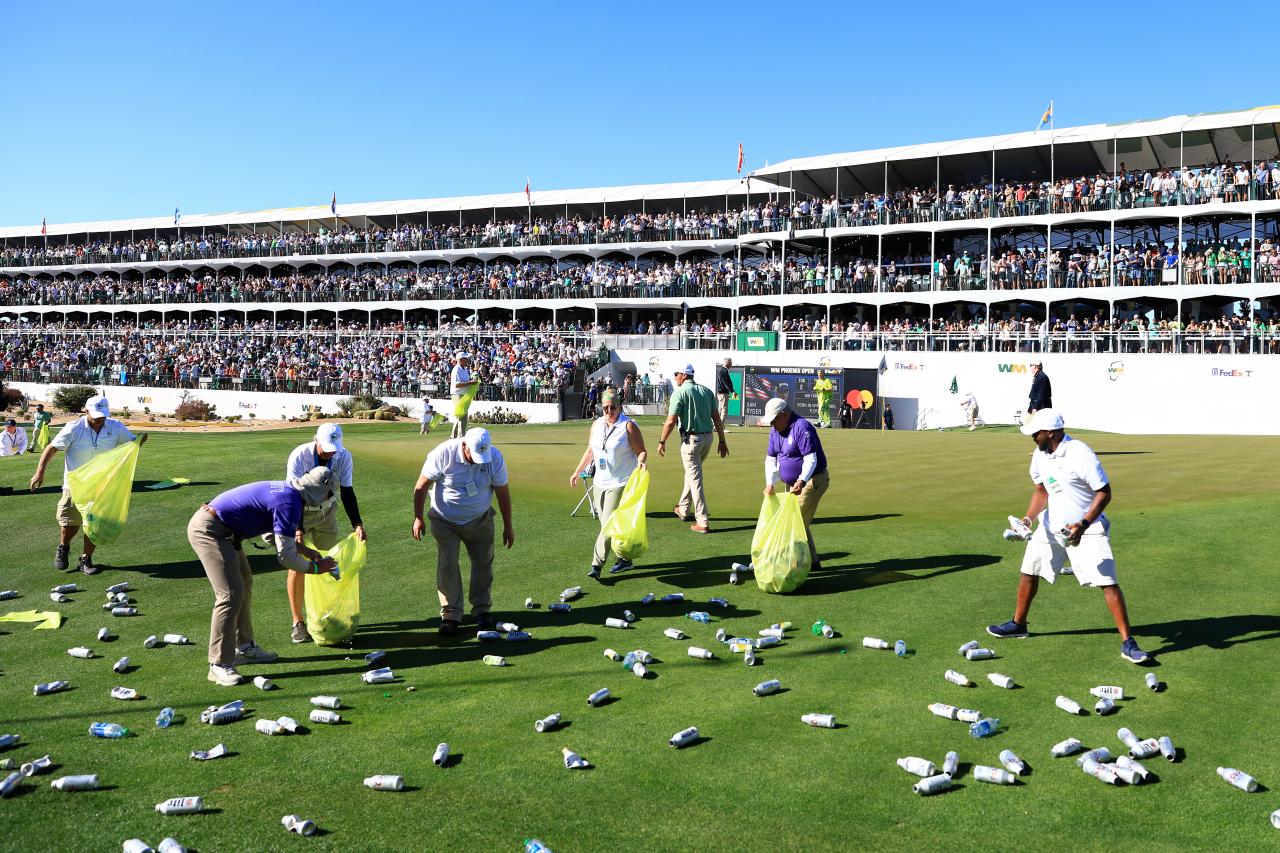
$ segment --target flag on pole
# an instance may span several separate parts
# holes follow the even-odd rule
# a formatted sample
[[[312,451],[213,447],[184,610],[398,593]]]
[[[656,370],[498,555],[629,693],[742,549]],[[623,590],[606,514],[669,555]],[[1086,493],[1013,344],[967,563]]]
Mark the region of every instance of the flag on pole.
[[[1036,129],[1037,130],[1041,129],[1045,124],[1050,123],[1051,125],[1053,118],[1053,101],[1051,100],[1048,106],[1042,115],[1042,117]]]
[[[531,183],[529,178],[527,176],[526,181],[526,185],[524,189],[526,197],[527,202],[531,207]]]
[[[174,215],[174,225],[177,226],[179,225],[180,217],[180,211],[178,206],[175,206]]]
[[[47,219],[42,216],[42,220],[41,235],[47,235]]]
[[[744,161],[744,150],[743,145],[740,141],[738,148],[737,163],[737,173],[741,174]]]
[[[330,206],[331,214],[336,216],[336,190],[331,197],[331,202]]]
[[[957,377],[954,375],[950,387],[950,394],[958,394],[958,386]]]

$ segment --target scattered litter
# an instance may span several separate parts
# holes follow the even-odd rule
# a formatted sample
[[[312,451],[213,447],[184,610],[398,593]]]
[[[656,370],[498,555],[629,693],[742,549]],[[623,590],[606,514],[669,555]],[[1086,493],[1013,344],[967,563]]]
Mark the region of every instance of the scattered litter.
[[[0,782],[0,797],[6,797],[13,793],[20,785],[25,778],[22,773],[18,771],[13,771]]]
[[[1006,675],[995,673],[990,673],[986,676],[990,682],[996,686],[1006,689],[1013,689],[1016,685],[1012,678]]]
[[[617,662],[622,660],[623,656],[611,648],[604,649],[603,655],[610,660]]]
[[[191,644],[191,642],[186,636],[172,633],[170,634],[165,634],[162,639],[166,645],[184,645]]]
[[[944,759],[944,763],[941,771],[949,777],[954,777],[958,769],[959,756],[957,752],[953,751],[948,751]]]
[[[449,754],[449,743],[439,743],[433,755],[433,763],[438,767],[442,767],[447,763]]]
[[[972,771],[972,777],[977,781],[1000,785],[1013,785],[1016,781],[1014,774],[1005,769],[981,765],[976,765]]]
[[[225,756],[227,752],[225,745],[220,743],[208,750],[196,750],[191,753],[191,758],[201,761],[211,760]]]
[[[315,696],[310,699],[310,702],[314,707],[335,710],[341,708],[341,701],[338,697],[328,696]]]
[[[1172,762],[1176,761],[1176,750],[1170,737],[1164,736],[1158,739],[1158,744],[1160,752],[1168,761]]]
[[[1094,711],[1097,715],[1104,716],[1114,711],[1116,707],[1115,700],[1109,697],[1104,697],[1095,702]]]
[[[504,656],[490,655],[492,654],[483,656],[482,661],[485,665],[499,667],[503,667],[507,666],[507,662]]]
[[[630,627],[630,623],[623,619],[619,619],[614,617],[610,617],[605,620],[604,625],[607,627],[625,629]]]
[[[816,636],[820,635],[829,639],[834,637],[835,633],[835,629],[828,623],[824,620],[819,620],[811,626],[811,633]]]
[[[571,605],[563,602],[557,602],[549,605],[547,610],[555,612],[571,612]]]
[[[362,673],[361,677],[363,682],[369,684],[378,684],[394,682],[395,676],[391,668],[386,667]]]
[[[904,657],[907,652],[907,645],[904,640],[899,639],[895,643],[894,648],[895,654],[899,657]]]
[[[317,708],[311,711],[308,719],[312,722],[322,724],[336,724],[340,723],[342,719],[340,715],[334,711]]]
[[[912,791],[917,794],[924,796],[939,793],[950,788],[953,784],[951,776],[945,773],[943,773],[923,779],[912,786]]]
[[[297,733],[299,726],[296,720],[291,717],[285,716],[281,716],[276,721],[284,730],[290,733]]]
[[[1075,738],[1069,738],[1052,746],[1050,751],[1053,757],[1064,757],[1069,756],[1083,749],[1083,743],[1079,740]]]
[[[998,759],[1005,769],[1017,776],[1023,776],[1026,770],[1026,763],[1021,759],[1011,750],[1005,749],[999,754]]]
[[[906,772],[922,778],[930,777],[935,775],[935,765],[930,761],[923,758],[912,756],[896,759],[897,765]]]
[[[944,672],[944,679],[949,682],[959,686],[966,687],[974,686],[968,677],[952,669],[949,669]]]
[[[186,797],[172,798],[156,805],[154,811],[166,815],[193,814],[201,811],[203,807],[202,797],[195,797]]]
[[[705,660],[710,660],[714,658],[713,654],[710,650],[703,648],[694,646],[690,646],[687,651],[688,656],[693,658]]]
[[[776,692],[781,689],[781,682],[776,679],[771,679],[760,683],[752,689],[753,694],[759,697],[766,696]]]
[[[1078,703],[1063,695],[1058,695],[1055,700],[1055,706],[1068,713],[1074,715],[1080,715],[1086,713],[1082,707]]]
[[[669,745],[678,749],[684,747],[698,738],[699,734],[697,726],[687,728],[673,735],[668,741]]]
[[[264,718],[258,719],[255,723],[255,730],[262,734],[271,736],[285,734],[285,729],[278,721]]]
[[[817,727],[834,728],[836,724],[834,715],[829,714],[811,713],[807,713],[802,716],[801,721],[810,726]]]
[[[1107,764],[1102,764],[1092,759],[1088,759],[1082,763],[1081,768],[1084,773],[1108,784],[1115,785],[1120,781],[1113,768]]]
[[[535,731],[539,733],[544,733],[555,729],[559,724],[562,718],[560,713],[554,713],[546,717],[535,722]]]
[[[1000,720],[997,718],[983,718],[971,724],[969,728],[970,735],[975,738],[985,738],[995,733],[999,726]]]
[[[610,692],[608,688],[603,688],[587,696],[587,704],[593,707],[597,707],[610,696]]]
[[[274,689],[274,683],[267,677],[259,675],[254,677],[252,682],[254,686],[261,690],[266,691]]]
[[[864,637],[862,641],[862,645],[867,648],[884,650],[889,648],[889,644],[885,640],[872,637]]]
[[[565,746],[562,750],[564,765],[567,769],[589,769],[591,764],[569,748]]]
[[[402,791],[404,786],[403,777],[398,775],[376,775],[363,779],[363,785],[373,790],[386,791]]]
[[[111,689],[110,693],[111,697],[120,700],[138,700],[140,697],[136,689],[120,686]]]
[[[1217,767],[1217,774],[1224,780],[1230,784],[1240,789],[1250,793],[1256,792],[1258,788],[1258,784],[1256,780],[1248,774],[1237,769],[1224,767]]]
[[[48,770],[52,765],[52,761],[50,755],[48,755],[34,759],[30,762],[25,763],[21,766],[20,771],[24,776],[29,777]]]
[[[1100,685],[1094,687],[1089,690],[1090,695],[1099,698],[1110,698],[1114,700],[1124,700],[1124,687],[1116,686]]]
[[[93,736],[108,739],[116,739],[124,737],[130,733],[128,729],[114,722],[93,722],[89,728],[89,733]]]
[[[66,791],[89,790],[96,789],[98,784],[98,779],[97,775],[79,775],[65,776],[55,780],[50,783],[50,787],[56,790]]]
[[[1094,761],[1100,764],[1105,763],[1110,761],[1112,757],[1110,750],[1106,747],[1100,747],[1088,751],[1076,757],[1077,764],[1082,766],[1087,761]]]
[[[964,653],[967,660],[972,661],[995,658],[996,656],[993,650],[979,647],[970,649]]]
[[[677,628],[669,628],[664,630],[664,635],[674,640],[682,640],[686,638],[686,635]]]
[[[304,836],[311,836],[317,833],[317,827],[315,823],[308,819],[304,819],[297,815],[286,815],[281,820],[281,824],[287,831]]]
[[[560,602],[566,602],[574,600],[582,594],[582,586],[574,586],[563,591],[559,596]]]
[[[1151,690],[1158,693],[1162,686],[1158,678],[1154,672],[1150,672],[1146,674],[1145,679],[1146,686]]]

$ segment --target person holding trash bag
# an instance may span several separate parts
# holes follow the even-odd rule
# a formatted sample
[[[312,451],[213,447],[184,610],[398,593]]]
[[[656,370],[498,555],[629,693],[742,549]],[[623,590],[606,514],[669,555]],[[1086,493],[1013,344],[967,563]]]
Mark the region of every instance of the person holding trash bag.
[[[569,485],[575,488],[581,475],[595,463],[594,486],[594,498],[601,529],[595,543],[593,557],[588,577],[598,579],[611,547],[611,539],[604,531],[609,519],[617,508],[628,479],[637,468],[646,469],[647,454],[642,434],[636,422],[623,413],[621,404],[614,390],[606,390],[602,397],[603,416],[594,421],[590,429],[588,445],[569,480]],[[630,560],[619,557],[610,568],[611,575],[633,566]]]
[[[73,500],[66,475],[98,456],[125,444],[140,439],[139,447],[147,441],[147,435],[136,436],[120,421],[110,417],[109,403],[104,395],[96,395],[88,399],[84,416],[65,424],[41,455],[29,484],[32,491],[42,486],[47,465],[60,449],[66,452],[62,493],[56,509],[56,518],[60,527],[60,540],[55,552],[54,567],[62,572],[68,570],[70,545],[83,523],[83,519]],[[101,569],[92,561],[96,546],[87,533],[83,536],[83,550],[76,567],[86,575],[96,575]]]
[[[819,503],[829,487],[829,475],[827,461],[820,439],[813,424],[789,409],[785,400],[774,398],[767,403],[760,424],[772,426],[765,458],[765,495],[772,495],[778,483],[797,496],[807,536],[813,570],[821,568],[811,529]]]
[[[450,388],[455,420],[451,435],[452,439],[462,438],[468,429],[469,410],[478,390],[479,380],[473,379],[470,370],[471,358],[468,353],[460,351],[456,354],[456,363],[450,374]]]
[[[311,575],[334,571],[337,561],[295,542],[295,534],[302,526],[303,507],[320,507],[337,497],[339,479],[333,470],[318,466],[295,480],[253,482],[222,493],[195,511],[187,527],[187,538],[201,563],[215,593],[208,650],[208,680],[222,686],[234,686],[242,680],[235,667],[242,664],[271,663],[279,656],[256,645],[251,618],[252,572],[241,542],[271,532],[279,563],[286,568]]]

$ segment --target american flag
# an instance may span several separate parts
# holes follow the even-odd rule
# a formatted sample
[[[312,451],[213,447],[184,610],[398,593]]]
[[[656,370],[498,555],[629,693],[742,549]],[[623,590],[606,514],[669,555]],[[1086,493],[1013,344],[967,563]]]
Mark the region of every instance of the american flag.
[[[526,181],[526,185],[524,191],[526,195],[527,203],[531,205],[531,183],[529,178],[527,176]]]

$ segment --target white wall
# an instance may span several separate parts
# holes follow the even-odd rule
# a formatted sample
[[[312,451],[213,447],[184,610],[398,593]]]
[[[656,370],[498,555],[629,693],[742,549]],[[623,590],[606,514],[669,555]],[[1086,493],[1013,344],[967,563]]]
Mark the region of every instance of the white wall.
[[[303,394],[209,390],[192,390],[190,395],[213,405],[220,416],[254,414],[259,420],[297,417],[316,408],[330,414],[338,412],[336,401],[349,395]],[[147,406],[154,413],[173,413],[184,392],[180,389],[107,385],[99,387],[115,410],[128,407],[137,415]],[[523,414],[533,423],[554,423],[560,421],[560,408],[558,404],[508,403],[477,401],[471,407],[472,416],[500,407]],[[29,397],[48,401],[53,386],[35,383],[15,382],[8,384]],[[421,412],[421,399],[388,397],[383,399],[389,404],[403,407],[415,419]],[[452,403],[447,399],[432,399],[436,412],[452,417]]]
[[[1053,401],[1070,426],[1136,434],[1280,434],[1280,357],[1272,355],[1066,354],[1044,356],[1044,368],[1052,383]],[[898,429],[911,429],[908,401],[914,400],[926,429],[961,424],[960,400],[970,390],[979,403],[980,415],[987,423],[1013,423],[1016,411],[1025,413],[1031,381],[1030,364],[1040,357],[1029,353],[738,352],[731,354],[735,365],[814,366],[877,368],[884,362],[880,396],[905,402],[894,404]],[[675,368],[692,362],[700,382],[713,385],[715,365],[725,357],[725,351],[635,351],[626,353],[642,372],[655,365],[662,376],[670,377]],[[960,393],[948,393],[954,376]]]

